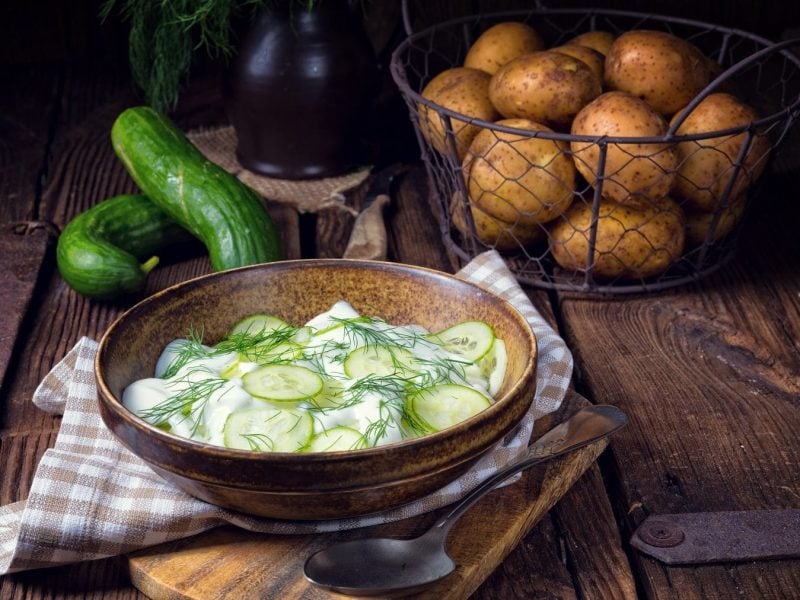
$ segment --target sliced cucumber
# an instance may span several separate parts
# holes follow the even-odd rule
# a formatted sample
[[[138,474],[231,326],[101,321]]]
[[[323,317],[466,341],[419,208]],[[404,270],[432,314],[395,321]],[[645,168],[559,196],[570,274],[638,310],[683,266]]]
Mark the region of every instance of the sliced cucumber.
[[[242,379],[244,389],[254,396],[269,400],[281,402],[294,402],[312,398],[322,391],[324,383],[321,377],[316,373],[307,368],[293,365],[277,364],[271,364],[262,366],[245,374]]]
[[[302,354],[303,346],[293,342],[279,342],[278,344],[270,343],[258,344],[246,349],[242,353],[247,361],[262,364],[289,363],[295,360]]]
[[[461,356],[466,359],[474,362],[478,361],[489,353],[495,341],[495,335],[493,329],[486,323],[482,321],[464,321],[431,336],[432,341],[436,342],[448,351]]]
[[[344,371],[349,378],[360,379],[369,375],[386,376],[395,374],[410,369],[414,362],[414,355],[408,350],[398,346],[389,346],[370,345],[357,348],[349,353],[344,362]]]
[[[488,382],[488,391],[493,398],[496,395],[503,383],[507,366],[508,359],[505,344],[503,340],[496,338],[493,346],[491,350],[480,362],[481,372]]]
[[[267,332],[282,328],[291,327],[288,323],[277,317],[266,314],[254,314],[243,318],[234,325],[228,336],[235,334],[244,334],[253,335]]]
[[[405,403],[407,411],[415,424],[430,432],[439,431],[456,424],[480,412],[491,405],[491,400],[473,388],[456,384],[443,384],[426,388],[407,398]]]
[[[365,447],[364,438],[360,432],[352,428],[345,426],[336,426],[314,435],[305,449],[308,452],[319,452],[344,451],[357,449]]]
[[[306,412],[268,408],[257,408],[231,413],[226,420],[223,431],[225,447],[267,452],[296,452],[305,448],[311,439],[313,432],[313,420],[310,414]]]

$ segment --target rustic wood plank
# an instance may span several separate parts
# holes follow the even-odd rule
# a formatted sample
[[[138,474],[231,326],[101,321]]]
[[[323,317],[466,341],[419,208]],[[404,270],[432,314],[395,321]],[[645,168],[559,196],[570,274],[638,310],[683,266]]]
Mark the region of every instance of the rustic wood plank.
[[[569,340],[583,374],[585,387],[596,401],[616,404],[630,414],[632,423],[613,443],[614,477],[619,513],[627,517],[627,536],[647,514],[794,507],[800,494],[800,447],[797,443],[800,354],[798,343],[800,312],[796,294],[800,284],[800,253],[793,230],[800,212],[790,197],[797,187],[789,175],[774,180],[759,201],[758,216],[747,223],[737,260],[701,284],[655,295],[596,301],[563,293],[560,305]],[[800,560],[790,560],[691,567],[669,567],[633,552],[646,595],[655,598],[792,597],[800,587]]]
[[[4,284],[0,288],[0,306],[5,307],[0,320],[0,397],[2,397],[3,383],[7,370],[16,366],[12,360],[12,354],[23,319],[27,315],[45,258],[54,236],[54,231],[47,224],[26,222],[0,228],[0,255],[4,258],[0,265],[0,281]]]

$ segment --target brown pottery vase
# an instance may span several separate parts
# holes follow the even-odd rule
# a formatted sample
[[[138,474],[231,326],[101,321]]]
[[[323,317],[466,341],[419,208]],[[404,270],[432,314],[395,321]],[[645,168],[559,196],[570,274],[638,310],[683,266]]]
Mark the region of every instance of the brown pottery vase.
[[[271,7],[260,15],[243,38],[225,83],[226,110],[238,137],[237,158],[246,169],[271,177],[293,179],[312,179],[342,174],[363,164],[362,130],[376,78],[376,62],[373,50],[357,11],[346,0],[320,0],[312,10],[293,0],[288,0]]]

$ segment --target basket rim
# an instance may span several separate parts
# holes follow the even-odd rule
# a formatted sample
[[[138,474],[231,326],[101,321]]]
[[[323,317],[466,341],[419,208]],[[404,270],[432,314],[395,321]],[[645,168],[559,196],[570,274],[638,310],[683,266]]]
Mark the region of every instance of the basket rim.
[[[441,29],[481,19],[488,19],[537,15],[580,15],[590,22],[596,16],[612,16],[648,19],[702,28],[708,32],[720,32],[730,35],[736,35],[763,45],[761,49],[731,67],[717,77],[680,111],[692,106],[698,98],[704,98],[715,92],[716,88],[727,80],[733,70],[758,55],[771,53],[773,47],[782,45],[748,31],[723,26],[703,21],[644,12],[596,8],[547,8],[541,7],[522,11],[516,10],[467,15],[438,23],[407,36],[392,52],[390,63],[390,74],[401,92],[420,104],[432,109],[439,115],[461,122],[500,132],[517,134],[527,138],[539,138],[567,142],[586,142],[598,144],[657,144],[695,141],[739,134],[764,128],[785,118],[796,110],[800,110],[800,93],[793,101],[778,111],[747,124],[708,132],[677,135],[669,129],[666,134],[659,136],[613,136],[581,135],[551,131],[533,131],[501,125],[496,122],[467,116],[430,101],[411,88],[403,68],[400,64],[400,57],[415,42]],[[800,74],[800,56],[784,48],[775,51],[792,63]],[[800,39],[792,40],[800,46]]]

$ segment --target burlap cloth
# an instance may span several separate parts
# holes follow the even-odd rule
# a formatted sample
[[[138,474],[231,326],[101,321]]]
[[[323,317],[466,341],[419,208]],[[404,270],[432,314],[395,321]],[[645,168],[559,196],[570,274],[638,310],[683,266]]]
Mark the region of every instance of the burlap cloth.
[[[291,205],[301,212],[315,212],[332,206],[341,207],[355,214],[353,210],[346,206],[344,192],[356,187],[369,176],[369,169],[363,169],[339,176],[312,180],[290,180],[270,178],[254,173],[244,168],[236,158],[236,135],[232,126],[193,130],[187,133],[187,137],[209,160],[218,165],[258,192],[267,199]]]
[[[93,363],[97,342],[84,337],[42,381],[32,399],[40,409],[63,416],[54,448],[47,450],[39,463],[27,500],[0,507],[0,574],[107,557],[186,537],[229,523],[256,532],[293,534],[343,530],[388,522],[418,515],[454,502],[524,451],[530,440],[535,419],[557,409],[564,397],[572,374],[572,357],[564,342],[537,312],[498,253],[489,251],[473,259],[458,275],[508,299],[530,324],[538,342],[537,387],[531,408],[518,427],[462,477],[428,497],[383,513],[345,520],[310,522],[269,520],[236,513],[199,501],[169,484],[115,440],[98,415]]]

